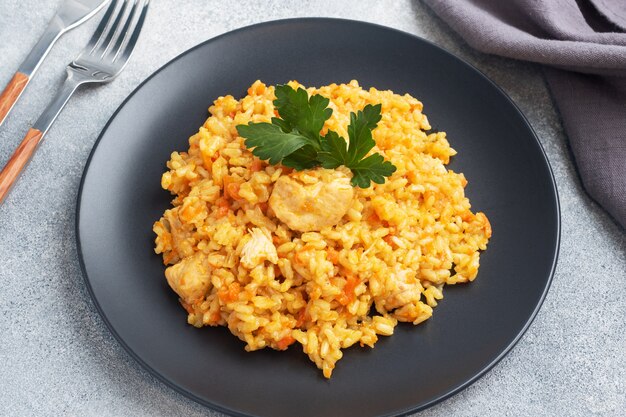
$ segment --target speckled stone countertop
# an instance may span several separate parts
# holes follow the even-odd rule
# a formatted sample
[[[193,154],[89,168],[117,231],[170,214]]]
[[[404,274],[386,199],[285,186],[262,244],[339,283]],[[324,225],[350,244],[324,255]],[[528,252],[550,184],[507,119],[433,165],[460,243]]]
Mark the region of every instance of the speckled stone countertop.
[[[113,338],[96,311],[83,282],[77,256],[74,226],[76,196],[83,168],[99,132],[124,98],[147,76],[181,52],[215,35],[258,22],[300,16],[328,16],[370,21],[426,37],[476,66],[503,88],[526,114],[545,148],[556,177],[562,209],[562,238],[560,256],[551,290],[533,325],[515,348],[496,367],[463,392],[419,414],[423,416],[623,416],[626,409],[626,234],[583,192],[568,145],[538,66],[476,53],[418,1],[398,0],[301,1],[153,0],[143,34],[128,67],[115,82],[105,86],[80,90],[69,102],[16,187],[0,209],[0,416],[216,416],[220,415],[171,390],[140,367]],[[99,16],[61,38],[0,130],[0,162],[2,166],[63,80],[65,66],[90,38]],[[61,0],[1,0],[0,5],[0,84],[4,87],[39,36]]]

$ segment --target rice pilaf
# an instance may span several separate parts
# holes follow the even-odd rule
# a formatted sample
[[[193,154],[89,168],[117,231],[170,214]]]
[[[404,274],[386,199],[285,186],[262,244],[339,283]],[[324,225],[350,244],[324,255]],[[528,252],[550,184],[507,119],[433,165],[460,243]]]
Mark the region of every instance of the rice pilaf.
[[[328,379],[344,349],[357,343],[373,347],[379,335],[390,336],[399,321],[417,324],[430,318],[446,284],[472,282],[478,273],[480,250],[485,250],[492,230],[484,213],[472,213],[463,188],[468,184],[463,174],[445,168],[455,153],[443,132],[426,134],[430,127],[421,102],[407,94],[401,96],[389,91],[363,90],[356,81],[306,89],[309,95],[318,94],[329,98],[333,113],[321,132],[331,129],[345,137],[350,115],[368,104],[382,104],[382,119],[372,134],[376,144],[372,152],[378,152],[398,168],[384,184],[373,184],[368,188],[346,188],[344,178],[349,178],[349,170],[312,169],[298,172],[281,165],[270,165],[254,156],[237,133],[236,126],[250,122],[269,122],[274,115],[274,88],[257,80],[240,101],[229,95],[217,99],[209,109],[211,115],[190,140],[188,152],[173,152],[161,181],[162,187],[175,195],[172,206],[152,228],[157,235],[155,252],[163,255],[166,279],[188,313],[188,322],[195,326],[225,326],[245,343],[247,352],[268,347],[282,351],[297,342]],[[293,199],[305,201],[294,211]],[[296,82],[288,83],[294,88],[301,85]]]

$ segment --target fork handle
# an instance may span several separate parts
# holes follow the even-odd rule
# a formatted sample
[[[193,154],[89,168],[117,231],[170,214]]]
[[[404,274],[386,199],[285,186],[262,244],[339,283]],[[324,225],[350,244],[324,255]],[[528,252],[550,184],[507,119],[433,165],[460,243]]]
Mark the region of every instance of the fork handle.
[[[18,71],[9,82],[0,96],[0,125],[2,124],[5,118],[25,88],[29,81],[29,76],[23,73]]]
[[[6,165],[0,173],[0,205],[2,203],[12,187],[19,177],[22,171],[32,157],[44,134],[39,130],[35,128],[30,128],[22,141]]]
[[[46,28],[44,32],[20,66],[0,96],[0,126],[22,93],[55,42],[67,29],[63,21],[59,16],[55,15]]]
[[[42,141],[46,133],[73,93],[80,84],[84,82],[76,79],[72,72],[68,70],[68,76],[62,86],[57,92],[54,97],[38,119],[28,131],[24,138],[7,163],[0,173],[0,203],[1,205],[14,184],[18,179],[21,173],[32,157],[38,146]]]

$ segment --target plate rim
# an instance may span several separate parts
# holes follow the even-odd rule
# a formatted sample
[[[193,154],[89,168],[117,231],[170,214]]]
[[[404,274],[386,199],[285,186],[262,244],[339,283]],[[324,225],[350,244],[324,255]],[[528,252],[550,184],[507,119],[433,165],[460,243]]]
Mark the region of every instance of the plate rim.
[[[466,60],[443,47],[418,35],[388,26],[367,21],[330,17],[296,17],[298,18],[275,19],[252,24],[231,30],[201,42],[183,51],[160,66],[130,92],[111,115],[102,129],[93,145],[82,172],[76,199],[76,210],[74,226],[76,241],[76,248],[83,280],[93,303],[100,317],[116,340],[133,359],[139,363],[144,370],[168,387],[199,404],[222,413],[238,417],[257,417],[257,414],[247,414],[204,399],[188,391],[163,376],[132,350],[114,328],[101,307],[94,293],[84,262],[80,233],[80,214],[84,183],[93,157],[101,140],[119,113],[141,88],[159,73],[185,56],[206,45],[237,33],[265,26],[288,23],[332,22],[366,26],[371,29],[389,31],[401,36],[408,36],[434,47],[452,58],[461,62],[469,70],[474,72],[499,92],[517,112],[531,133],[534,140],[533,144],[537,146],[548,170],[555,206],[556,233],[555,246],[549,274],[541,295],[535,307],[523,326],[512,341],[493,359],[474,375],[457,386],[422,404],[378,416],[380,417],[405,416],[427,409],[453,396],[469,387],[497,365],[519,342],[526,333],[536,318],[546,298],[554,277],[559,256],[562,228],[561,207],[557,184],[551,164],[538,136],[525,114],[507,93],[484,73]]]

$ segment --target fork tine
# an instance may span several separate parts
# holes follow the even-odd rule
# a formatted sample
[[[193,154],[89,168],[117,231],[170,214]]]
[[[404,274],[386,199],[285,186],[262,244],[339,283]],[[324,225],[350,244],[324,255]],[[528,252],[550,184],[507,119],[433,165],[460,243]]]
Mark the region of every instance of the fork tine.
[[[116,16],[114,21],[100,37],[96,46],[93,50],[92,53],[100,56],[101,58],[106,53],[112,41],[116,35],[119,31],[121,22],[125,14],[125,12],[129,2],[129,0],[123,0],[123,5],[119,9]]]
[[[123,44],[125,39],[127,39],[128,35],[131,25],[134,21],[137,10],[142,0],[132,0],[134,4],[127,17],[124,26],[120,32],[116,40],[114,45],[108,49],[108,54],[112,56],[112,61],[115,61]]]
[[[110,4],[98,26],[96,30],[92,36],[85,49],[90,51],[90,54],[94,49],[108,25],[112,21],[111,17],[117,6],[120,0],[112,0]]]
[[[144,4],[142,8],[141,13],[129,38],[125,46],[119,50],[119,55],[115,59],[120,58],[123,63],[129,59],[133,51],[136,44],[146,17],[149,4],[151,0],[145,0]]]

